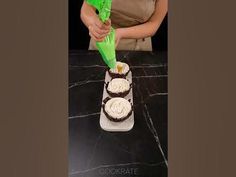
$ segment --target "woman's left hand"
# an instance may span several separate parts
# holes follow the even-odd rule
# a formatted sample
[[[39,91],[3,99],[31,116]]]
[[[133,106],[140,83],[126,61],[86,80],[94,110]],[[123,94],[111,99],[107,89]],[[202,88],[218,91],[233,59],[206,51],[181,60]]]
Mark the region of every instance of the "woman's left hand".
[[[123,37],[123,32],[121,28],[117,28],[115,31],[115,47],[117,47],[120,41]]]

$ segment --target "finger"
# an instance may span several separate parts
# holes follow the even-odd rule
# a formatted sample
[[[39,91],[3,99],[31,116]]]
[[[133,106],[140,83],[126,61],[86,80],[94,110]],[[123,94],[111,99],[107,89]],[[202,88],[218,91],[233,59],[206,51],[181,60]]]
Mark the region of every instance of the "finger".
[[[97,40],[98,42],[99,38],[97,38],[94,34],[90,32],[89,34],[91,38],[95,40],[96,42]]]
[[[99,20],[95,20],[95,25],[99,28],[101,29],[103,26],[103,22],[102,24],[101,20],[97,19]]]
[[[95,31],[96,30],[91,30],[90,33],[94,36],[99,39],[101,38],[105,38],[103,37],[107,36],[108,33],[100,34]]]
[[[103,25],[102,29],[107,30],[109,30],[110,32],[111,24],[109,22],[105,22],[107,23]]]
[[[100,39],[95,38],[97,37],[91,36],[92,39],[96,42],[101,42],[105,39],[104,38]]]
[[[109,18],[104,24],[107,26],[111,25],[111,20]]]
[[[96,27],[95,26],[94,31],[97,31],[95,32],[101,35],[105,35],[109,33],[111,31],[109,30],[100,29]]]
[[[95,38],[100,38],[101,36],[94,28],[94,26],[90,26],[89,29],[89,31],[92,35],[93,33],[93,36],[97,37]]]
[[[105,39],[103,38],[98,38],[95,36],[90,32],[89,34],[92,39],[96,41],[101,42]]]
[[[101,39],[97,39],[97,42],[101,42],[106,38],[99,38]]]
[[[97,34],[102,35],[107,35],[109,32],[110,31],[106,29],[105,31],[105,29],[101,29],[94,25],[94,28],[93,29]]]
[[[118,39],[116,39],[115,43],[115,47],[116,49],[118,45],[120,40]]]
[[[98,36],[106,34],[109,32],[106,30],[101,30],[98,28],[96,27],[98,26],[93,25],[95,26],[89,26],[89,28],[88,28],[90,32],[94,33],[95,36],[100,37]]]
[[[106,31],[110,31],[110,29],[111,25],[110,20],[109,20],[104,23],[103,24],[100,20],[96,20],[95,23],[95,27],[96,25],[97,29],[102,30],[106,32]]]

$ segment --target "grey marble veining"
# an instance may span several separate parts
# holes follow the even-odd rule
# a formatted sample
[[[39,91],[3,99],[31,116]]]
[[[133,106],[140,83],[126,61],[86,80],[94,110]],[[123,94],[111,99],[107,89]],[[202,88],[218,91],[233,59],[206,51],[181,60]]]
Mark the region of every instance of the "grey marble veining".
[[[74,116],[69,117],[69,119],[79,118],[92,117],[90,116],[100,115],[100,112],[97,112],[95,113],[86,114],[82,115]]]
[[[168,163],[164,153],[162,149],[160,141],[156,130],[153,124],[153,122],[151,116],[150,117],[149,112],[146,104],[144,104],[144,108],[145,108],[143,113],[144,113],[143,115],[146,121],[146,123],[149,129],[153,135],[155,140],[156,140],[157,144],[158,147],[161,153],[162,154],[166,165],[168,166]]]
[[[103,82],[104,82],[104,79],[100,80],[90,80],[77,82],[75,83],[71,83],[71,86],[70,84],[69,89],[71,89],[71,88],[83,85],[90,83]]]
[[[101,129],[99,123],[100,112],[104,82],[106,67],[97,51],[71,51],[69,59],[69,120],[69,177],[106,177],[110,176],[119,177],[167,177],[168,160],[167,147],[167,105],[168,91],[167,86],[168,72],[167,57],[166,52],[129,52],[125,51],[117,52],[117,59],[124,62],[128,63],[131,69],[133,77],[134,116],[135,124],[132,130],[128,132],[106,132]]]

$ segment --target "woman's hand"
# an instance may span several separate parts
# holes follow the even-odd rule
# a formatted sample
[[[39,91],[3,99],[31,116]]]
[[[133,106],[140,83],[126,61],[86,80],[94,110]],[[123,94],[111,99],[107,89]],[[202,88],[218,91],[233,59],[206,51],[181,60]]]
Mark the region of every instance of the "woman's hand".
[[[111,22],[110,19],[104,23],[102,22],[101,21],[96,13],[96,9],[84,1],[81,10],[81,14],[80,12],[81,19],[85,25],[86,25],[89,30],[89,34],[93,40],[94,39],[96,41],[103,41],[105,37],[109,34],[111,26]]]
[[[123,34],[124,32],[122,28],[117,28],[115,31],[115,47],[117,47],[120,41],[124,36]]]
[[[111,24],[110,20],[109,20],[104,23],[102,23],[98,17],[94,17],[90,19],[90,22],[88,27],[89,31],[89,35],[92,36],[90,37],[96,41],[100,42],[104,40],[105,37],[109,34],[111,26]]]

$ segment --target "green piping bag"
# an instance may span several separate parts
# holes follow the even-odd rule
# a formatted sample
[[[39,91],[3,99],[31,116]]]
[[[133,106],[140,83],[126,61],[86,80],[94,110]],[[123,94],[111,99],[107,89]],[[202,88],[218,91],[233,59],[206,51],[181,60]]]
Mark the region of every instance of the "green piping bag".
[[[108,66],[110,68],[115,68],[116,64],[115,42],[115,31],[112,27],[110,32],[105,38],[102,42],[96,42],[96,45],[104,61]],[[98,15],[102,22],[104,22],[108,20],[110,16],[110,15],[112,0],[86,0],[87,3],[93,6],[97,9],[99,13]]]

